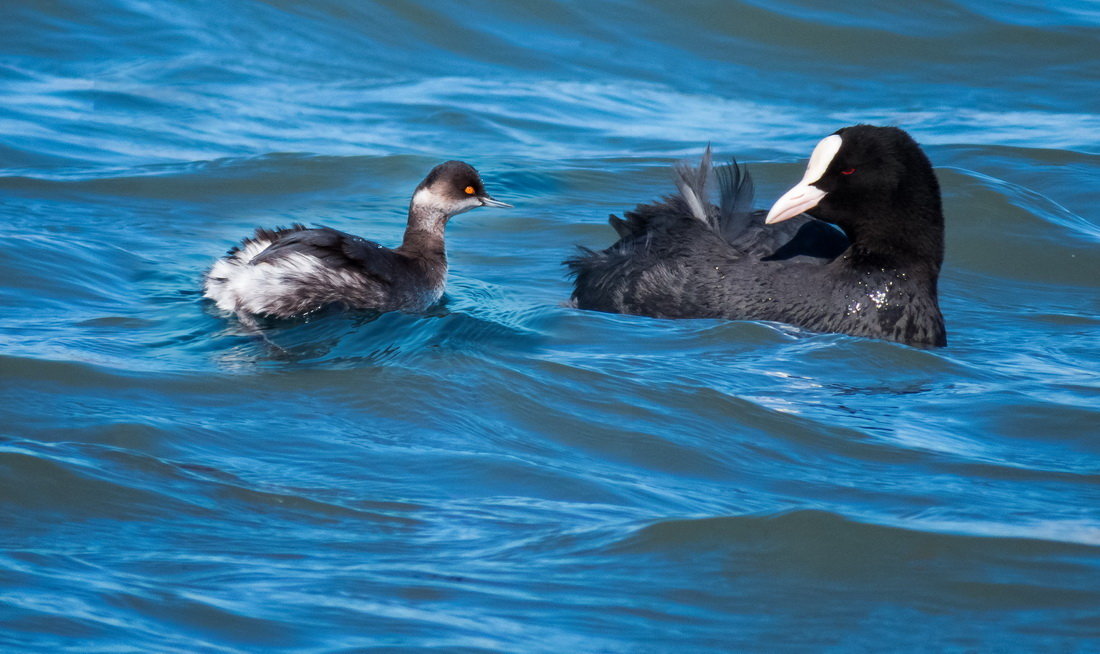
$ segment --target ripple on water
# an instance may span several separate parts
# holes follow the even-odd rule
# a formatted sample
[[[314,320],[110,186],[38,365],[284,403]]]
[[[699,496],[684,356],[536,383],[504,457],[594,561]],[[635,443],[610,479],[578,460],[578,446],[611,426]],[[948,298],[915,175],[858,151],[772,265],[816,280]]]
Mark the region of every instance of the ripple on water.
[[[4,651],[345,651],[407,646],[450,651],[751,651],[775,643],[806,650],[1076,651],[1096,635],[1100,452],[1097,448],[1097,119],[1094,76],[1096,10],[1088,3],[934,1],[915,13],[902,8],[774,2],[694,3],[481,3],[457,11],[428,3],[96,3],[0,3],[0,299],[0,576]],[[673,190],[670,166],[712,144],[717,157],[748,162],[763,208],[800,177],[812,144],[845,123],[895,123],[913,132],[937,166],[948,220],[947,257],[939,289],[951,346],[933,351],[758,322],[670,321],[572,310],[562,261],[580,244],[604,248],[615,237],[605,218]],[[462,214],[448,226],[449,286],[446,302],[424,315],[326,314],[249,329],[201,299],[202,271],[255,226],[322,223],[391,245],[400,241],[412,189],[434,163],[456,157],[476,164],[490,189],[516,209]]]

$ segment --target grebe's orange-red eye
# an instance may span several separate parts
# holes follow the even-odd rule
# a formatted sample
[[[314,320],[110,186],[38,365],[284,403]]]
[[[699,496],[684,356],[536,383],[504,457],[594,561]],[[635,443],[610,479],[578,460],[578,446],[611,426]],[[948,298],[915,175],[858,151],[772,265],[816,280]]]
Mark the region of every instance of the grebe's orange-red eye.
[[[465,189],[465,193],[468,195],[472,195],[476,192],[473,186],[467,186]]]
[[[841,171],[842,176],[843,175],[849,175],[853,174],[856,170],[855,168],[852,168],[847,170]]]

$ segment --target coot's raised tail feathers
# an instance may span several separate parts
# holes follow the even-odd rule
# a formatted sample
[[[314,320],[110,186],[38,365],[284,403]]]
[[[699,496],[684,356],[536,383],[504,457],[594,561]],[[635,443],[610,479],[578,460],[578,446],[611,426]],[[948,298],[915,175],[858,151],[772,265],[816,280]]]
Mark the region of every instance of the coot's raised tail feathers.
[[[676,185],[685,204],[693,217],[705,223],[712,224],[714,216],[707,195],[707,183],[711,175],[712,163],[712,154],[709,144],[704,152],[698,167],[692,167],[682,163],[675,166],[676,176]]]
[[[727,237],[734,238],[750,226],[753,218],[752,206],[754,186],[751,175],[734,160],[725,165],[713,167],[711,150],[708,145],[698,166],[692,166],[685,163],[676,164],[674,181],[680,193],[666,196],[656,203],[636,206],[635,210],[624,212],[623,219],[611,214],[609,223],[616,233],[625,240],[621,245],[633,245],[632,238],[645,235],[652,230],[659,231],[675,225],[681,220],[694,219]],[[710,204],[708,188],[711,177],[717,177],[720,196],[720,206]],[[763,213],[758,211],[757,222],[761,222]]]
[[[803,180],[780,198],[768,213],[751,211],[752,181],[737,165],[717,170],[721,197],[717,208],[706,201],[709,150],[699,168],[678,167],[676,182],[681,193],[625,213],[626,220],[611,219],[620,240],[600,253],[585,249],[565,263],[575,278],[572,300],[578,308],[670,318],[717,318],[777,321],[819,331],[846,333],[928,347],[946,345],[946,332],[938,305],[937,282],[943,255],[943,221],[938,184],[930,162],[910,136],[900,129],[861,125],[845,128],[822,140],[811,155]]]
[[[720,166],[715,169],[719,184],[720,193],[719,220],[717,227],[728,240],[733,241],[751,226],[753,216],[752,205],[754,198],[754,183],[748,170],[739,166],[733,159],[728,165]]]

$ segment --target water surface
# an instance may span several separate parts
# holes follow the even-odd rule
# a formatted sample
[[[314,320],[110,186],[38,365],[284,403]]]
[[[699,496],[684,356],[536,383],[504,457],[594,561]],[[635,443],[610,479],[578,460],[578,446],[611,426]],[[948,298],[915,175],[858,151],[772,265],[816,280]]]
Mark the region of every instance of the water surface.
[[[396,648],[497,652],[868,651],[1090,651],[1100,636],[1100,216],[1095,209],[1100,168],[1100,12],[1092,2],[936,0],[913,10],[867,2],[503,2],[187,2],[8,0],[0,10],[0,585],[0,646],[4,651],[343,652]],[[672,190],[669,165],[712,148],[749,164],[763,208],[800,177],[806,156],[820,137],[855,121],[903,126],[925,145],[943,185],[949,243],[940,293],[951,346],[935,351],[756,322],[670,321],[573,311],[561,262],[578,242],[600,248],[614,239],[605,217]],[[257,225],[318,222],[393,244],[400,240],[409,194],[430,167],[456,157],[480,168],[491,192],[517,208],[463,214],[449,227],[450,282],[446,304],[427,315],[338,316],[272,326],[260,340],[201,300],[200,277],[210,262]]]

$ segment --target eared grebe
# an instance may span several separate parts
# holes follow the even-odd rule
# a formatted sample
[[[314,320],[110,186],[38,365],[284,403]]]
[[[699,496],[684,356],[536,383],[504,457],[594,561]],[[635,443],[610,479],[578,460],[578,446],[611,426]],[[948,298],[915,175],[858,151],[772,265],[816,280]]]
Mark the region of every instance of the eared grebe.
[[[575,277],[574,303],[578,308],[670,318],[717,318],[778,321],[821,332],[839,332],[926,347],[946,345],[946,333],[937,298],[937,282],[943,258],[944,226],[939,186],[931,164],[916,142],[900,128],[859,125],[842,129],[822,140],[814,149],[802,181],[783,195],[767,213],[751,211],[752,182],[736,165],[717,168],[721,194],[720,207],[710,205],[704,192],[710,169],[709,147],[698,170],[678,167],[679,195],[626,212],[624,221],[612,215],[611,224],[621,238],[611,247],[598,253],[586,249],[566,263]]]
[[[215,301],[218,307],[244,318],[263,316],[282,318],[301,316],[332,305],[353,309],[421,311],[438,301],[443,294],[447,269],[444,233],[449,218],[480,206],[511,207],[489,196],[475,168],[461,161],[449,161],[435,167],[417,187],[410,204],[403,244],[392,250],[370,241],[328,227],[308,228],[297,223],[289,228],[260,229],[214,264],[204,279],[205,296]]]

